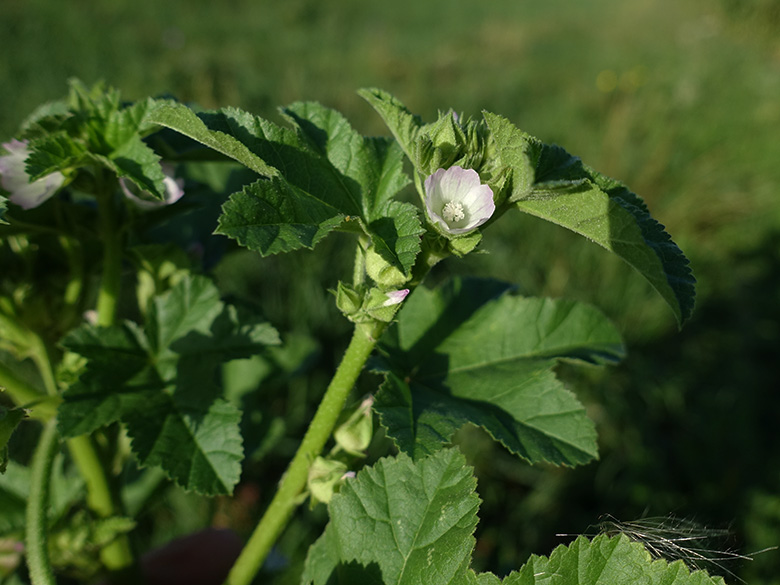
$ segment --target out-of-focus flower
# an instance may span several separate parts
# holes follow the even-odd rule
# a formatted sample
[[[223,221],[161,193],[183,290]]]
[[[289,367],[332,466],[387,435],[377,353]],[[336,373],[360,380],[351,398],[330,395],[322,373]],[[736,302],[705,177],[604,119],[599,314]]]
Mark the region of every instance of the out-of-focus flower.
[[[184,182],[182,179],[176,179],[174,176],[175,169],[173,165],[166,163],[160,163],[165,177],[163,182],[165,189],[165,200],[156,199],[151,193],[144,191],[138,192],[138,190],[132,182],[124,178],[119,178],[119,183],[122,190],[126,197],[139,207],[143,209],[148,209],[172,204],[179,200],[184,194],[183,188]]]
[[[402,289],[400,290],[390,291],[385,293],[387,298],[382,305],[384,307],[396,305],[402,302],[406,297],[410,291],[409,289]]]
[[[428,177],[424,183],[426,196],[425,201],[429,217],[443,232],[455,235],[466,233],[485,223],[495,211],[492,191],[488,185],[481,184],[478,173],[472,169],[464,169],[458,166],[454,166],[447,169],[440,169]]]
[[[25,162],[29,155],[28,142],[14,139],[1,145],[9,154],[0,157],[0,183],[4,189],[10,193],[9,200],[24,209],[30,209],[38,206],[50,198],[63,185],[65,178],[63,174],[59,172],[51,173],[31,182],[25,167]]]

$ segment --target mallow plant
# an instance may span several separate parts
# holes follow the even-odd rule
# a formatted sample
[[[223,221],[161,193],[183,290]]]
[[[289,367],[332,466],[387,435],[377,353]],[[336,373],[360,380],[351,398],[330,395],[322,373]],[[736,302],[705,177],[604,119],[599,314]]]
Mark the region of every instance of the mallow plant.
[[[340,113],[313,102],[297,102],[281,110],[282,125],[232,107],[202,112],[168,98],[124,103],[114,89],[72,82],[69,98],[37,108],[0,152],[3,279],[0,293],[2,493],[0,523],[9,580],[44,585],[66,578],[142,582],[135,519],[144,501],[165,481],[205,496],[230,495],[241,478],[243,454],[241,403],[224,390],[222,371],[234,362],[284,350],[287,337],[253,307],[224,298],[205,267],[203,242],[185,242],[192,210],[201,204],[215,168],[238,169],[243,177],[222,207],[208,240],[230,241],[263,257],[314,247],[336,231],[351,248],[355,266],[331,281],[332,301],[352,326],[352,337],[270,502],[225,578],[230,585],[273,580],[262,567],[298,506],[327,506],[328,524],[307,552],[301,584],[367,583],[444,585],[645,583],[692,584],[721,582],[682,563],[654,559],[642,544],[618,533],[579,538],[500,577],[471,568],[480,501],[474,472],[450,439],[464,424],[482,428],[505,449],[530,465],[578,466],[597,458],[596,428],[575,395],[555,376],[558,363],[600,366],[618,363],[625,354],[619,333],[598,308],[569,300],[520,296],[512,283],[461,276],[431,287],[425,277],[438,262],[478,252],[493,223],[527,213],[572,231],[624,259],[656,289],[681,325],[692,315],[695,282],[685,257],[637,194],[563,150],[529,135],[502,116],[488,112],[473,118],[447,111],[426,123],[381,89],[358,92],[388,126],[391,137],[362,137]],[[378,431],[393,442],[387,453],[370,465],[361,458]],[[360,373],[376,383],[368,396],[354,395]],[[159,233],[177,235],[162,242]]]

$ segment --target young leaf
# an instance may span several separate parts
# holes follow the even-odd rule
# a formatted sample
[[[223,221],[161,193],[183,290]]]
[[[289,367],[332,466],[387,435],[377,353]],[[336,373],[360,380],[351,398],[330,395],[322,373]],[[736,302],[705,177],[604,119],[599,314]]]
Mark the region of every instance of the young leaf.
[[[242,245],[266,255],[313,247],[326,235],[350,219],[360,219],[359,228],[365,231],[385,259],[399,269],[407,273],[412,264],[401,257],[410,253],[414,256],[419,252],[419,238],[422,228],[418,217],[407,218],[408,211],[401,213],[404,230],[387,232],[385,219],[396,222],[400,208],[391,206],[392,198],[409,183],[403,172],[401,150],[394,142],[383,138],[364,138],[354,131],[342,115],[315,103],[295,103],[283,111],[295,130],[284,128],[235,108],[195,114],[182,105],[159,102],[147,116],[147,121],[170,127],[244,164],[270,180],[260,180],[233,194],[222,210],[217,232],[235,239]]]
[[[705,571],[690,571],[682,561],[668,563],[663,560],[653,560],[647,551],[640,543],[632,541],[624,534],[612,538],[600,534],[591,541],[581,536],[568,546],[561,545],[554,550],[549,558],[533,555],[519,571],[511,574],[503,580],[502,585],[540,585],[552,582],[561,585],[596,585],[618,583],[641,583],[649,585],[725,585],[722,578],[709,576]]]
[[[276,177],[269,181],[261,180],[244,187],[243,191],[232,195],[229,201],[224,205],[217,232],[234,239],[241,245],[257,252],[264,256],[296,250],[302,247],[312,249],[322,238],[342,224],[345,216],[336,209],[321,201],[308,195],[280,178]]]
[[[146,114],[145,122],[170,128],[198,142],[239,162],[261,175],[268,177],[272,177],[278,174],[276,170],[266,164],[263,160],[253,153],[238,139],[231,134],[229,128],[218,129],[214,123],[218,120],[213,117],[200,117],[185,105],[169,101],[158,101],[154,102]]]
[[[344,178],[342,189],[352,191],[351,197],[361,204],[363,217],[369,222],[378,218],[388,202],[410,182],[403,170],[403,154],[397,142],[382,138],[366,138],[357,133],[340,113],[311,102],[305,103],[297,102],[282,110],[316,150],[323,154],[336,171]]]
[[[33,141],[30,146],[31,151],[26,163],[26,170],[32,181],[50,173],[63,170],[83,163],[87,150],[84,144],[74,139],[64,131],[58,131]]]
[[[240,316],[235,308],[221,302],[216,288],[206,277],[185,277],[165,294],[155,298],[148,311],[145,331],[131,323],[109,328],[82,327],[70,333],[62,343],[66,348],[87,358],[85,370],[77,382],[64,393],[58,419],[60,432],[67,436],[82,434],[119,419],[126,423],[133,450],[142,464],[159,465],[178,483],[188,489],[208,494],[229,493],[238,480],[242,455],[238,410],[220,397],[220,389],[215,383],[218,365],[227,360],[248,357],[265,347],[279,342],[277,332],[252,316]]]
[[[552,369],[560,359],[593,364],[617,363],[624,355],[619,333],[600,312],[590,306],[570,301],[516,297],[508,293],[508,286],[493,281],[457,280],[435,290],[420,288],[404,303],[396,324],[381,341],[385,379],[376,397],[375,407],[385,428],[400,449],[416,458],[435,452],[466,422],[481,426],[511,451],[532,463],[543,461],[559,465],[578,465],[596,457],[595,431],[581,404],[557,379]]]
[[[584,236],[616,254],[639,272],[653,286],[669,305],[681,326],[690,316],[694,305],[695,283],[687,259],[658,222],[652,218],[642,200],[623,185],[596,172],[558,146],[545,145],[516,128],[507,119],[485,112],[485,119],[492,134],[497,159],[491,166],[511,168],[513,175],[513,184],[509,199],[520,210],[565,227]]]
[[[385,91],[378,89],[362,89],[357,92],[362,97],[374,108],[389,128],[406,155],[410,160],[414,161],[414,143],[419,135],[419,131],[423,124],[419,116],[412,114],[401,102]]]
[[[296,103],[283,111],[297,128],[297,133],[236,110],[223,113],[224,123],[243,130],[240,134],[242,140],[267,163],[278,169],[282,177],[268,184],[257,183],[232,196],[224,208],[218,231],[263,254],[286,251],[301,247],[313,248],[317,241],[348,218],[360,218],[360,224],[384,259],[407,274],[420,248],[418,236],[423,232],[417,213],[393,204],[392,199],[409,181],[403,173],[401,151],[388,139],[365,138],[356,133],[341,114],[314,103]]]
[[[406,455],[382,459],[345,483],[329,504],[330,521],[324,533],[309,551],[302,582],[317,585],[348,582],[330,578],[347,564],[356,562],[375,576],[374,566],[378,567],[385,585],[401,585],[423,583],[429,585],[465,583],[475,541],[473,535],[477,522],[478,497],[475,493],[476,481],[462,454],[455,450],[441,450],[430,457],[414,462]]]

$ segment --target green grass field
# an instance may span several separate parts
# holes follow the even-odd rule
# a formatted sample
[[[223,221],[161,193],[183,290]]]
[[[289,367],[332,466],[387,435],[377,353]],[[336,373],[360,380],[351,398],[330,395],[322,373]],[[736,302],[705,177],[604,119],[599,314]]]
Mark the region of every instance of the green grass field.
[[[224,1],[87,0],[69,3],[46,0],[4,0],[0,4],[0,139],[10,138],[21,121],[37,104],[64,96],[68,77],[79,77],[88,84],[103,79],[130,99],[166,94],[207,107],[236,106],[272,118],[278,105],[313,99],[341,111],[364,133],[384,132],[379,119],[354,91],[372,85],[388,90],[427,120],[449,108],[475,115],[484,109],[499,113],[543,141],[558,143],[593,167],[628,184],[643,198],[691,260],[699,282],[698,310],[691,324],[678,335],[672,316],[643,281],[619,261],[561,229],[518,214],[486,234],[484,255],[442,267],[441,274],[466,270],[518,282],[527,293],[566,296],[595,303],[617,321],[630,343],[631,356],[619,370],[578,380],[601,433],[602,461],[579,470],[539,471],[514,464],[475,435],[463,434],[474,461],[492,461],[490,469],[477,463],[483,500],[482,522],[494,524],[478,534],[477,564],[498,571],[517,567],[530,552],[549,553],[552,533],[582,530],[606,511],[617,516],[673,513],[733,526],[745,547],[755,550],[780,543],[780,441],[777,431],[780,340],[780,8],[777,0],[726,1],[682,0],[489,1],[451,0],[372,2],[353,0]],[[279,278],[308,272],[311,283],[336,284],[323,266],[331,247],[268,262]],[[780,553],[769,551],[739,573],[750,583],[780,583]],[[287,297],[306,302],[330,300],[309,292]],[[333,317],[331,308],[317,310],[317,324]],[[306,531],[294,527],[282,548]]]

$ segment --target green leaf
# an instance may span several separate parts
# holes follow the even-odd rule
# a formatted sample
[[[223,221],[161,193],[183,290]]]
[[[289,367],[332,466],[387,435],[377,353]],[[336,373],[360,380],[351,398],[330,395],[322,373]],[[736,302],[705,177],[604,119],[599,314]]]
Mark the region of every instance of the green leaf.
[[[651,217],[645,204],[623,184],[601,175],[558,146],[545,145],[516,128],[507,120],[494,114],[484,113],[492,135],[497,160],[490,164],[494,167],[507,167],[513,171],[512,186],[509,199],[520,210],[570,229],[618,255],[641,274],[667,302],[681,325],[690,317],[694,306],[695,284],[688,260],[659,223]]]
[[[612,538],[601,534],[591,541],[581,536],[568,546],[558,546],[548,558],[535,555],[518,571],[506,577],[502,585],[541,585],[553,582],[557,585],[596,585],[620,583],[640,583],[648,585],[724,585],[723,578],[710,576],[704,571],[690,571],[682,561],[668,563],[664,560],[654,560],[640,543],[632,541],[624,534]]]
[[[79,83],[75,83],[72,88],[70,116],[60,115],[43,119],[51,130],[30,143],[30,155],[27,161],[27,172],[35,179],[56,171],[66,172],[84,165],[97,163],[109,169],[119,177],[131,181],[140,189],[151,193],[160,200],[165,198],[164,175],[160,165],[160,157],[142,141],[142,136],[152,128],[145,120],[146,114],[154,102],[150,98],[120,109],[119,93],[98,88],[89,91]],[[33,135],[41,133],[34,131]]]
[[[8,460],[8,452],[7,445],[13,432],[19,424],[26,416],[25,410],[20,408],[14,408],[10,409],[0,406],[0,474],[5,473]]]
[[[230,359],[246,358],[279,341],[277,331],[254,316],[239,314],[237,308],[221,302],[216,287],[205,277],[186,276],[165,294],[154,298],[148,312],[145,331],[130,322],[110,328],[84,326],[68,334],[62,343],[66,348],[87,358],[85,369],[78,381],[64,393],[58,419],[60,432],[67,436],[83,434],[116,420],[126,422],[132,448],[142,465],[160,465],[170,477],[187,489],[207,494],[229,494],[240,476],[240,464],[243,454],[239,430],[240,412],[221,398],[221,390],[216,383],[219,365]]]
[[[242,192],[234,194],[223,207],[216,232],[234,239],[241,245],[257,252],[264,256],[305,248],[311,249],[324,237],[343,223],[345,216],[332,207],[312,197],[281,179],[275,178],[270,181],[262,180],[246,186]]]
[[[354,130],[340,113],[311,102],[298,102],[282,110],[297,127],[315,151],[323,154],[342,178],[342,189],[350,191],[350,199],[360,202],[362,209],[361,216],[370,222],[380,217],[386,205],[398,192],[410,183],[403,171],[403,153],[397,142],[382,137],[368,138],[362,136]]]
[[[358,90],[359,95],[365,99],[377,112],[391,131],[400,146],[411,161],[415,161],[414,146],[423,123],[420,117],[411,113],[402,103],[390,94],[382,90],[373,88]]]
[[[240,244],[266,255],[302,248],[312,248],[326,235],[349,220],[358,220],[359,228],[368,235],[383,258],[407,274],[419,250],[419,236],[423,229],[413,207],[397,204],[391,199],[409,183],[403,172],[401,151],[394,142],[380,138],[364,138],[352,129],[341,114],[313,103],[297,103],[284,110],[289,121],[297,127],[297,133],[235,109],[200,115],[210,127],[234,136],[274,170],[270,181],[259,181],[234,194],[224,206],[217,232],[236,239]]]
[[[385,207],[379,218],[372,221],[369,226],[375,251],[385,260],[408,276],[410,271],[421,248],[421,236],[425,231],[420,222],[416,206],[409,203],[394,201],[390,201]]]
[[[97,154],[91,156],[115,173],[118,178],[124,178],[132,182],[140,189],[148,192],[161,200],[165,200],[166,190],[164,184],[165,175],[160,164],[160,157],[149,147],[143,141],[138,135],[134,135],[106,156]]]
[[[129,322],[119,326],[101,328],[85,325],[71,332],[63,339],[62,344],[65,348],[88,359],[86,368],[76,383],[66,390],[63,396],[64,400],[58,410],[58,429],[63,436],[76,436],[93,431],[100,427],[122,419],[124,413],[131,410],[134,397],[140,393],[157,391],[163,387],[163,382],[154,370],[147,341],[142,331]]]
[[[313,247],[326,235],[348,220],[359,219],[359,225],[383,251],[384,258],[406,272],[411,265],[405,257],[420,251],[410,244],[422,229],[418,217],[410,218],[407,211],[402,213],[401,230],[388,233],[388,223],[381,221],[389,215],[395,223],[399,208],[390,205],[392,198],[410,182],[404,174],[401,149],[394,142],[383,138],[365,138],[356,133],[341,114],[314,103],[296,103],[284,110],[285,117],[295,126],[295,130],[281,127],[235,108],[229,108],[197,115],[184,106],[160,101],[146,116],[146,120],[174,129],[242,163],[270,180],[261,180],[232,195],[224,207],[216,232],[235,239],[242,245],[266,255]]]
[[[231,493],[240,476],[243,456],[242,440],[239,428],[241,413],[235,406],[221,399],[206,401],[193,400],[192,395],[199,390],[186,385],[177,385],[170,395],[159,391],[153,395],[135,394],[136,403],[125,415],[128,432],[133,439],[131,447],[142,465],[158,465],[181,486],[198,493],[211,495]],[[201,386],[209,382],[201,381]]]
[[[53,172],[60,171],[83,164],[86,154],[86,149],[83,144],[73,139],[67,132],[59,131],[33,141],[29,145],[30,153],[26,161],[26,171],[30,176],[30,180],[35,180]]]
[[[384,585],[399,585],[423,583],[427,585],[464,583],[475,541],[473,534],[476,524],[479,499],[475,493],[476,481],[462,454],[455,450],[443,450],[430,457],[414,462],[406,455],[382,459],[373,466],[363,470],[352,480],[348,480],[329,503],[330,521],[324,533],[310,550],[301,582],[319,585],[344,582],[330,579],[340,565],[356,562],[364,567],[379,566]]]
[[[397,324],[389,330],[381,342],[385,380],[376,397],[375,407],[385,428],[400,450],[417,458],[434,453],[465,423],[481,426],[514,453],[533,463],[546,462],[562,465],[580,465],[596,457],[595,431],[582,406],[554,375],[553,367],[561,360],[600,365],[619,362],[624,352],[618,332],[596,308],[570,301],[518,297],[508,293],[508,286],[500,282],[476,280],[456,280],[435,290],[418,288],[399,311]]]
[[[237,161],[261,175],[269,177],[276,176],[278,172],[266,164],[263,160],[253,153],[239,140],[229,133],[217,128],[215,123],[217,120],[213,117],[199,117],[190,109],[184,105],[169,101],[155,101],[145,116],[145,122],[170,128],[200,143]]]
[[[0,196],[0,224],[6,224],[8,223],[5,219],[4,215],[7,210],[7,198],[1,195]]]

